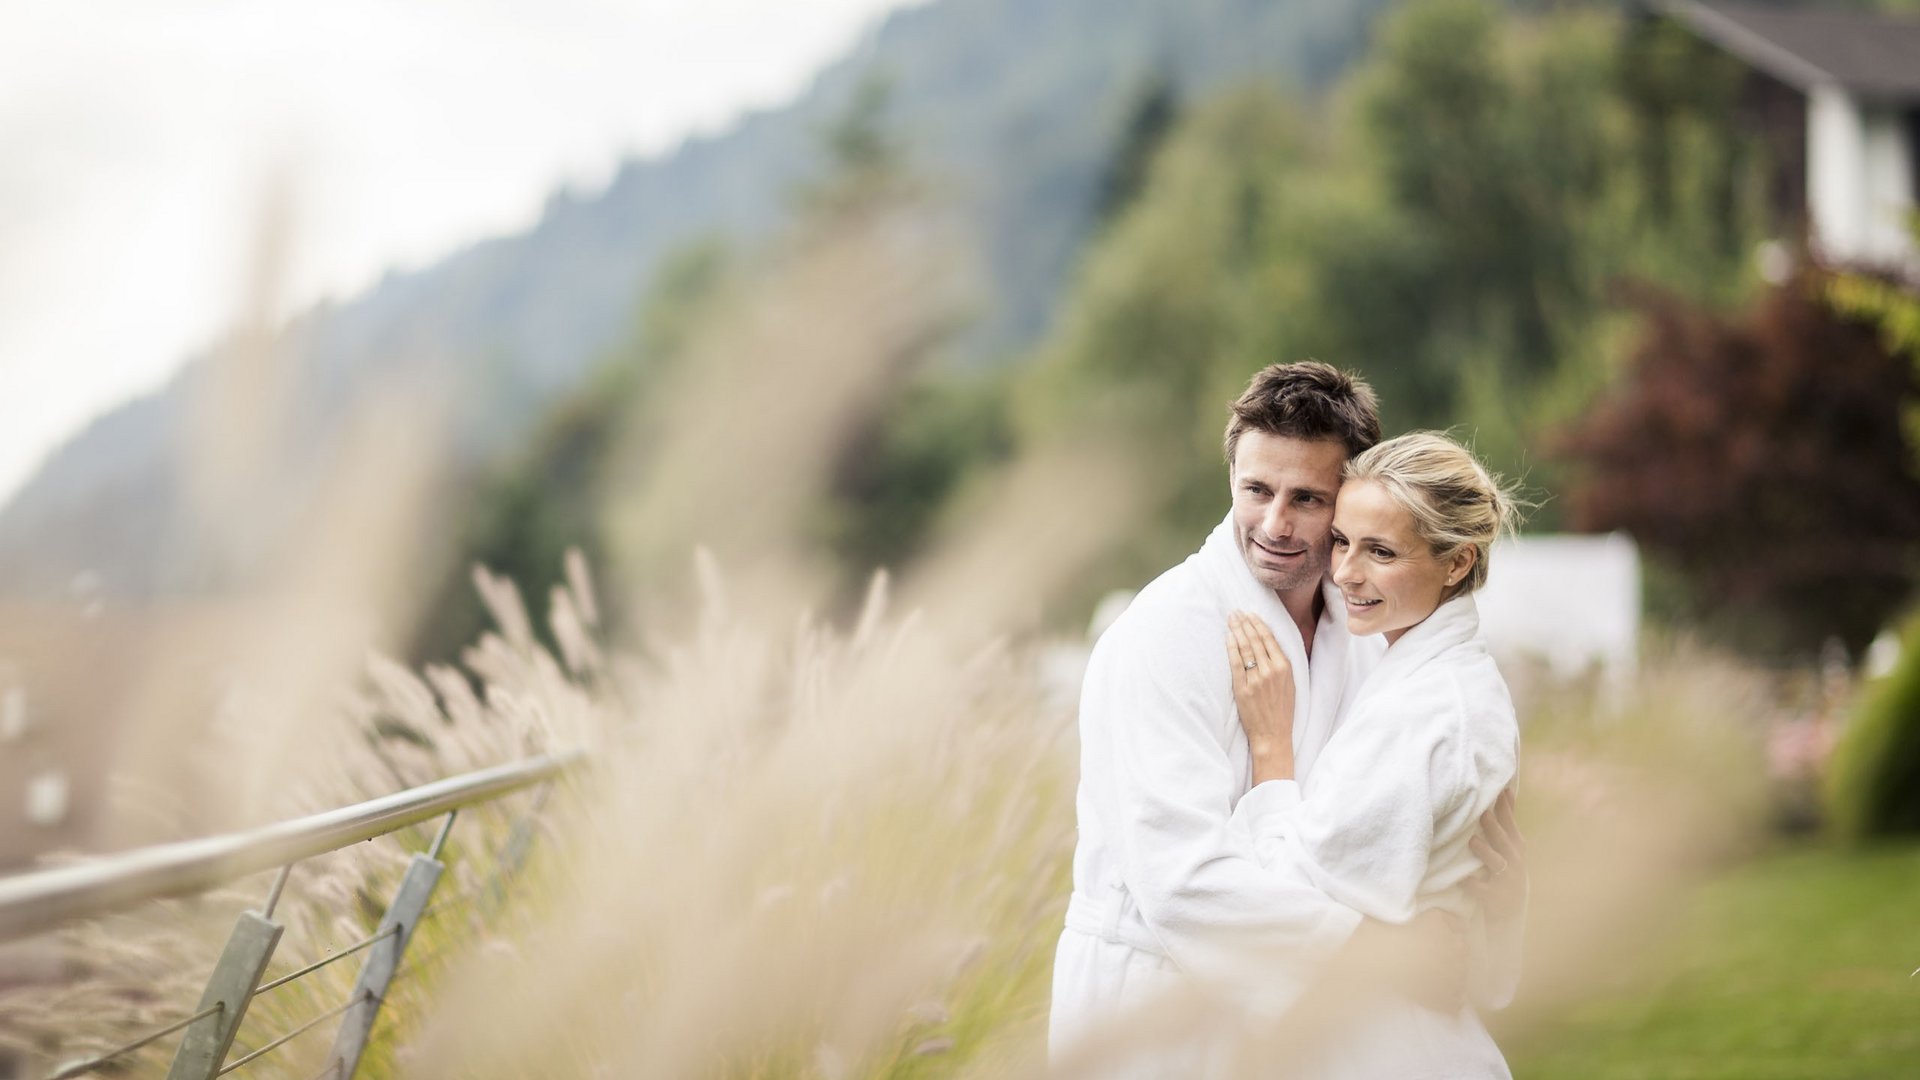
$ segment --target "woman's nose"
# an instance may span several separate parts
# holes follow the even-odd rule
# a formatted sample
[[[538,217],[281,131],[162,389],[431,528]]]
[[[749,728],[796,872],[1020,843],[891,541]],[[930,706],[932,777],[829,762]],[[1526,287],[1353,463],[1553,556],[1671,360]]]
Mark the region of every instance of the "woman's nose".
[[[1346,587],[1360,583],[1359,566],[1353,558],[1351,548],[1335,545],[1332,557],[1332,579],[1337,586]]]

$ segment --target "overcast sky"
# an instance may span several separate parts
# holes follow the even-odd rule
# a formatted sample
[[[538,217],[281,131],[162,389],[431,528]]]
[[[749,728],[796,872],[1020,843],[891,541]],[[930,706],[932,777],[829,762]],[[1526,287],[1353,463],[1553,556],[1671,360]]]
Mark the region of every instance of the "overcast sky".
[[[390,266],[418,267],[472,240],[528,226],[557,184],[597,190],[623,156],[668,150],[687,134],[720,129],[745,108],[784,102],[902,0],[104,0],[0,0],[0,502],[8,497],[55,444],[101,411],[164,380],[186,355],[211,339],[238,309],[250,235],[269,175],[290,176],[295,208],[286,308],[360,291]]]

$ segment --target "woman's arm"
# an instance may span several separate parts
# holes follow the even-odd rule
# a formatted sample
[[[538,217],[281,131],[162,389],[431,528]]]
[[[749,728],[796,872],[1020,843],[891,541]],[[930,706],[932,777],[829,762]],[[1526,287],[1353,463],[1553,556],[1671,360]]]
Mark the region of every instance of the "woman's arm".
[[[1248,742],[1253,768],[1253,782],[1256,786],[1271,780],[1293,780],[1295,769],[1293,731],[1295,705],[1295,682],[1291,664],[1265,621],[1238,610],[1229,616],[1227,644],[1237,711]]]
[[[1355,830],[1370,830],[1390,848],[1416,842],[1417,819],[1439,810],[1431,801],[1450,802],[1447,782],[1418,769],[1393,767],[1433,714],[1416,709],[1396,729],[1404,736],[1358,756],[1359,772],[1353,754],[1338,754],[1322,779],[1322,800],[1332,798],[1346,805],[1304,804],[1294,777],[1291,750],[1292,685],[1274,687],[1266,678],[1269,652],[1285,662],[1264,622],[1252,616],[1235,616],[1228,631],[1236,703],[1254,755],[1255,785],[1235,809],[1235,825],[1250,832],[1263,864],[1277,867],[1292,861],[1332,895],[1377,917],[1396,919],[1355,900],[1335,863],[1357,868],[1352,847]],[[1483,868],[1462,884],[1479,902],[1483,919],[1477,919],[1469,963],[1462,975],[1480,1004],[1499,1008],[1510,1002],[1518,983],[1526,898],[1524,847],[1514,816],[1510,790],[1483,815],[1468,846]],[[1367,867],[1365,891],[1382,900],[1403,889],[1415,889],[1426,862],[1402,868],[1412,877],[1382,891],[1377,867]],[[1332,858],[1335,849],[1345,849],[1348,859]],[[1316,834],[1321,842],[1298,844]],[[1399,818],[1399,827],[1380,828]],[[1385,787],[1400,789],[1390,796]]]
[[[1499,1007],[1510,1001],[1518,976],[1518,915],[1494,918],[1468,935],[1465,924],[1452,916],[1430,909],[1405,922],[1366,918],[1333,966],[1353,974],[1387,972],[1413,998],[1441,1012],[1453,1012],[1471,999]],[[1262,864],[1277,867],[1306,852],[1288,852],[1284,828],[1275,826],[1305,808],[1294,775],[1292,727],[1295,700],[1291,666],[1267,624],[1256,616],[1238,612],[1230,616],[1227,639],[1236,706],[1252,755],[1255,788],[1235,807],[1234,825],[1252,835]],[[1513,867],[1520,860],[1518,831],[1512,824],[1510,797],[1506,799],[1506,818],[1497,820],[1499,809],[1488,810],[1485,825],[1494,846],[1482,857],[1488,867]],[[1512,881],[1494,877],[1489,869],[1489,909],[1511,897]],[[1379,814],[1360,814],[1360,820],[1378,826]],[[1331,881],[1318,875],[1316,888],[1329,889]],[[1410,809],[1422,801],[1416,796],[1398,809]]]

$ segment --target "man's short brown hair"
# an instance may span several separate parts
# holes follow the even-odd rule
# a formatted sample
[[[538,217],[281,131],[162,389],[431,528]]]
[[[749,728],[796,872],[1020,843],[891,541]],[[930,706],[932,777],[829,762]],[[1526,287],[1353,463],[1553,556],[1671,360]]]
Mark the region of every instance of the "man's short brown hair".
[[[1225,458],[1231,467],[1240,435],[1249,430],[1307,440],[1334,439],[1343,443],[1350,459],[1381,441],[1381,431],[1376,396],[1365,380],[1315,360],[1294,363],[1269,365],[1255,375],[1242,395],[1230,406],[1232,414],[1224,435]]]

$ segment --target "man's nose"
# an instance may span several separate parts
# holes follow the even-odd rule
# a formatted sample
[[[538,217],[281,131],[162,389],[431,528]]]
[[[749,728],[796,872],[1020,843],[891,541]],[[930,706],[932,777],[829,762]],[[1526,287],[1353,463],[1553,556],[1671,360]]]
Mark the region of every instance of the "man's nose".
[[[1291,518],[1284,500],[1276,498],[1268,507],[1262,525],[1267,536],[1272,539],[1289,538],[1291,533]]]

